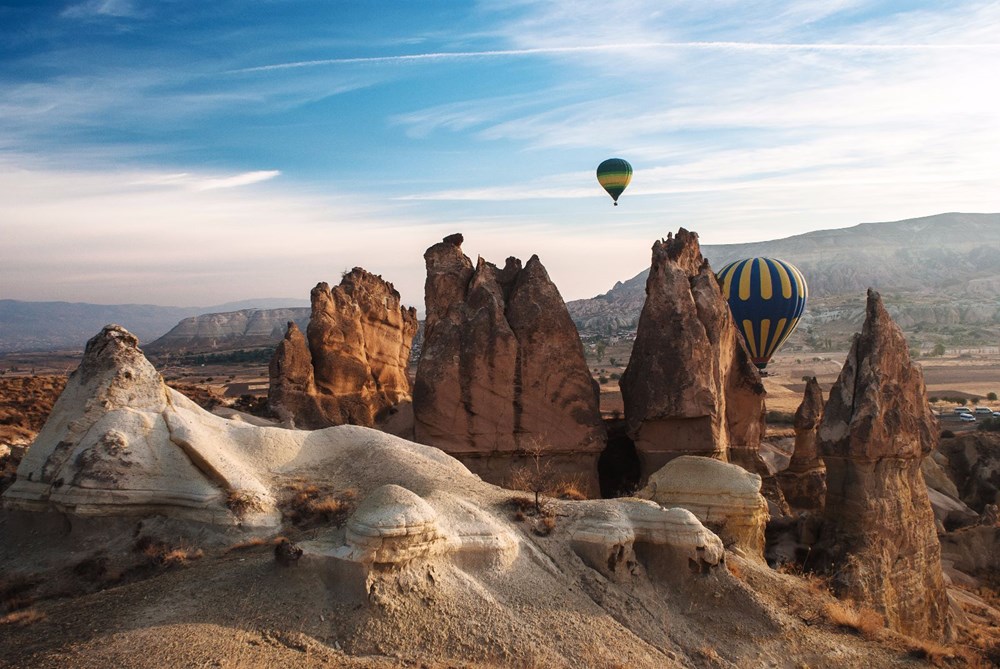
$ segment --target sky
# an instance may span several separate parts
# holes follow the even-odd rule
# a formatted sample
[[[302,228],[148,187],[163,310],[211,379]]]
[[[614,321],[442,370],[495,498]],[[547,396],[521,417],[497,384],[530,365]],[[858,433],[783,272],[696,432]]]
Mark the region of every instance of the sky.
[[[450,233],[463,232],[465,254],[502,265],[506,257],[538,255],[566,300],[595,296],[647,267],[652,242],[683,226],[700,234],[703,245],[768,240],[817,230],[945,212],[1000,212],[1000,1],[766,0],[484,0],[480,1],[106,0],[0,2],[0,299],[203,306],[250,298],[305,297],[317,282],[339,283],[341,273],[358,265],[394,283],[406,303],[423,309],[424,250]],[[635,173],[617,208],[599,186],[593,171],[608,156],[628,159]]]

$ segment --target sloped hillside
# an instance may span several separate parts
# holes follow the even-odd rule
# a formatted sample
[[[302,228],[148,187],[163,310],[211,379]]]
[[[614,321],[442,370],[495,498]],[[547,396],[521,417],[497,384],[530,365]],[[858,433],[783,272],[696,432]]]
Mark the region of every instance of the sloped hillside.
[[[1000,214],[972,214],[950,213],[902,221],[864,224],[844,229],[817,231],[779,240],[744,244],[703,246],[703,252],[716,270],[735,259],[762,255],[779,257],[796,265],[809,280],[810,298],[798,337],[801,341],[809,329],[814,340],[838,339],[846,332],[853,332],[863,318],[864,291],[871,286],[881,291],[894,318],[910,333],[922,332],[927,339],[961,346],[994,341],[1000,332]],[[647,269],[630,279],[615,285],[607,294],[568,303],[569,310],[581,331],[602,333],[635,326],[644,301]]]

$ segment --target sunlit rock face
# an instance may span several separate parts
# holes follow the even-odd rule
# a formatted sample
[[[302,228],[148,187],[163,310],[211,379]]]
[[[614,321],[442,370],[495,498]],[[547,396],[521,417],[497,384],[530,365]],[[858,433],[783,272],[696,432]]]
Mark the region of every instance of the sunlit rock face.
[[[778,475],[781,489],[788,504],[795,509],[822,509],[826,495],[826,469],[817,449],[817,434],[823,410],[823,398],[822,391],[815,377],[811,377],[807,382],[802,401],[795,414],[794,424],[795,434],[794,450],[788,467]]]
[[[878,610],[892,629],[920,638],[941,639],[948,626],[948,602],[944,586],[935,520],[921,469],[921,462],[937,445],[938,426],[929,406],[921,369],[911,361],[906,340],[885,309],[879,294],[869,289],[865,324],[857,337],[827,402],[818,431],[818,449],[827,469],[827,492],[819,553],[834,573],[834,585],[841,594]]]
[[[16,481],[4,494],[5,507],[29,510],[53,510],[80,515],[156,514],[218,524],[276,525],[279,517],[267,484],[243,464],[240,455],[227,447],[228,438],[212,431],[228,421],[210,415],[175,390],[169,389],[138,347],[138,340],[121,326],[109,325],[88,342],[81,365],[70,377],[49,418],[19,466]],[[229,506],[237,496],[242,504],[239,518]]]
[[[305,338],[292,322],[285,337],[276,350],[270,365],[269,406],[285,422],[308,430],[343,424],[373,426],[386,411],[412,398],[407,369],[412,341],[418,327],[415,309],[402,307],[399,294],[389,282],[360,268],[354,268],[332,289],[325,283],[319,283],[311,292],[312,312]]]
[[[701,255],[697,234],[681,228],[677,234],[654,242],[650,272],[646,284],[646,296],[630,361],[620,382],[628,431],[640,456],[643,479],[679,455],[697,455],[732,461],[754,472],[764,471],[758,455],[764,429],[765,391],[708,262]]]
[[[429,248],[424,255],[427,269],[425,338],[414,387],[415,438],[418,442],[437,446],[460,460],[487,480],[502,484],[525,451],[538,451],[556,475],[577,476],[588,491],[597,493],[597,459],[607,439],[600,417],[597,389],[589,373],[579,336],[559,292],[536,255],[523,266],[517,258],[508,258],[502,269],[480,258],[475,265],[461,252],[462,235],[453,235]]]
[[[738,466],[710,458],[694,456],[681,456],[674,459],[651,476],[647,486],[636,495],[650,499],[665,507],[679,507],[690,511],[727,544],[737,545],[746,555],[762,560],[764,555],[765,529],[769,517],[767,502],[760,493],[762,484],[761,477]]]

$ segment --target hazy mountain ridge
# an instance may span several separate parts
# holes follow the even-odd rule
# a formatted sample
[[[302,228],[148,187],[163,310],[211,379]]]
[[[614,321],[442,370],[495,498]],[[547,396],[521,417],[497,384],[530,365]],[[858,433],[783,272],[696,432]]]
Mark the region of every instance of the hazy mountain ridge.
[[[886,223],[867,223],[847,228],[817,231],[773,241],[701,247],[716,271],[732,260],[759,255],[777,256],[796,265],[807,278],[811,295],[800,327],[788,344],[809,341],[811,346],[830,338],[838,345],[862,322],[865,290],[870,286],[886,295],[886,308],[908,332],[922,332],[931,340],[964,345],[1000,341],[1000,214],[950,213]],[[218,350],[272,344],[282,337],[287,320],[295,320],[303,328],[308,320],[308,299],[264,298],[199,308],[0,300],[0,352],[82,348],[88,338],[108,323],[121,323],[155,351],[166,352]],[[605,333],[634,328],[645,299],[646,269],[636,276],[593,298],[570,301],[567,305],[574,321],[582,333]],[[304,307],[305,315],[271,314],[263,312]],[[261,312],[251,320],[241,313],[254,310]],[[243,327],[245,337],[236,336]]]
[[[705,245],[702,252],[716,270],[735,259],[764,255],[782,258],[796,265],[808,279],[810,299],[797,337],[803,336],[810,327],[833,327],[837,335],[863,320],[864,291],[870,286],[886,295],[886,306],[903,327],[946,336],[954,326],[977,326],[979,331],[959,333],[961,341],[968,343],[980,336],[988,338],[1000,327],[1000,214],[967,214],[951,213],[887,223],[868,223],[841,229],[817,231],[773,241],[728,245]],[[568,302],[568,309],[581,331],[606,332],[635,326],[644,301],[647,269],[630,279],[616,284],[608,293],[593,298]]]
[[[63,302],[34,302],[0,298],[0,352],[69,349],[82,349],[87,340],[109,323],[116,323],[122,325],[138,336],[142,342],[150,342],[171,330],[183,319],[201,314],[227,312],[248,308],[267,309],[308,305],[308,300],[289,298],[260,298],[204,307],[169,307],[153,305],[109,305]]]
[[[184,354],[267,346],[272,346],[284,336],[289,321],[293,321],[304,331],[309,323],[311,307],[270,309],[247,309],[230,312],[205,314],[185,318],[168,332],[144,347],[148,354],[171,353]]]

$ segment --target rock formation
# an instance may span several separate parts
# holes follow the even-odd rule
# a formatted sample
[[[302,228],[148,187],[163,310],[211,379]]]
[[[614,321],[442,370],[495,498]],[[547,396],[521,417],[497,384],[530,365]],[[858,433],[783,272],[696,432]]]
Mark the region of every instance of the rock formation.
[[[653,244],[651,269],[646,284],[646,298],[629,364],[620,382],[624,403],[627,428],[639,454],[644,479],[673,458],[682,455],[701,455],[735,462],[752,471],[763,471],[757,454],[764,429],[764,390],[758,371],[751,361],[712,270],[700,251],[697,234],[681,228],[677,233]]]
[[[803,400],[796,411],[794,420],[795,440],[793,453],[787,468],[777,476],[784,496],[789,505],[797,509],[822,509],[826,494],[826,469],[817,451],[816,434],[823,411],[823,400],[822,391],[815,377],[811,377],[807,382]]]
[[[947,466],[947,471],[954,482],[960,499],[974,510],[981,513],[986,505],[1000,502],[1000,434],[989,432],[976,431],[957,435],[951,438],[942,439],[941,448],[944,458],[940,458]]]
[[[360,268],[353,268],[334,289],[321,282],[311,291],[312,311],[305,338],[292,322],[275,352],[270,365],[269,405],[282,420],[303,428],[312,429],[343,424],[371,426],[389,409],[410,399],[410,384],[407,376],[410,348],[417,326],[416,309],[401,307],[399,294],[392,285]]]
[[[762,477],[737,466],[710,458],[694,456],[678,456],[652,475],[647,486],[636,495],[654,501],[664,507],[680,507],[691,512],[710,529],[717,533],[724,543],[736,545],[750,556],[764,559],[765,528],[768,520],[768,505],[761,493]]]
[[[11,594],[5,607],[42,605],[27,625],[5,611],[0,642],[1,665],[63,666],[125,666],[136,664],[136,648],[156,666],[211,665],[227,649],[238,649],[242,666],[451,666],[633,667],[637,669],[680,669],[686,667],[829,666],[870,669],[899,666],[901,647],[846,634],[818,633],[802,613],[821,609],[823,601],[793,579],[731,552],[688,511],[636,499],[548,501],[552,525],[543,537],[517,516],[510,492],[485,483],[443,451],[360,426],[345,425],[310,431],[257,426],[212,415],[165,386],[127,332],[112,326],[96,337],[24,461],[0,511],[0,570]],[[342,503],[335,517],[294,534],[296,544],[262,542],[293,524],[299,494],[313,489],[318,508]],[[93,596],[92,590],[112,584],[128,570],[128,596]],[[985,532],[977,534],[975,558],[997,555]],[[238,550],[239,554],[197,561],[195,546],[213,554]],[[166,556],[187,555],[184,569],[167,567]],[[722,566],[739,567],[741,579]],[[33,607],[12,611],[30,617]]]
[[[940,553],[934,517],[921,471],[921,461],[937,444],[938,426],[929,406],[921,369],[910,360],[906,339],[884,308],[879,294],[869,289],[866,318],[861,334],[856,336],[842,371],[830,394],[818,432],[819,451],[827,467],[827,494],[819,553],[834,574],[834,585],[838,593],[878,610],[892,629],[920,638],[941,639],[948,626],[948,602],[943,582]]]
[[[82,363],[70,377],[49,418],[17,469],[17,480],[3,495],[8,506],[31,510],[57,509],[82,515],[104,515],[154,513],[221,524],[274,525],[279,517],[266,483],[244,466],[237,454],[219,437],[226,429],[199,428],[190,417],[204,415],[215,427],[228,422],[210,415],[181,394],[167,387],[138,347],[136,338],[119,326],[109,325],[87,343]],[[245,502],[246,512],[238,519],[226,503],[236,495]]]
[[[642,553],[647,557],[645,568],[673,580],[684,577],[691,571],[697,574],[706,573],[720,564],[724,557],[723,542],[702,524],[696,516],[684,508],[666,508],[647,501],[634,499],[623,499],[612,504],[600,503],[587,505],[587,515],[577,521],[570,532],[573,549],[586,564],[610,579],[620,581],[632,578],[634,566],[642,563]]]
[[[555,475],[580,475],[584,488],[597,493],[597,460],[606,440],[600,416],[597,389],[589,373],[578,334],[561,297],[536,255],[525,264],[509,257],[503,270],[480,258],[475,267],[461,251],[462,235],[453,235],[429,248],[424,255],[427,268],[425,337],[414,388],[415,437],[418,442],[434,445],[454,456],[488,480],[501,483],[509,479],[513,462],[527,453],[538,454],[553,466]]]

